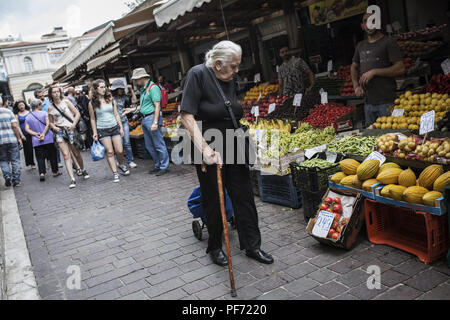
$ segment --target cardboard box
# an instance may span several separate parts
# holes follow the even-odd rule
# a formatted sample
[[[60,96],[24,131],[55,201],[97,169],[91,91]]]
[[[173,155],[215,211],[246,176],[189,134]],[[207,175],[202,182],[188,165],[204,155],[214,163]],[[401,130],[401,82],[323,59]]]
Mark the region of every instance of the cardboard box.
[[[335,240],[331,239],[320,238],[312,234],[314,226],[314,219],[310,219],[306,231],[314,238],[319,242],[343,249],[350,250],[353,246],[360,231],[365,222],[365,216],[363,208],[363,197],[361,192],[357,192],[352,190],[341,190],[330,188],[324,196],[323,200],[327,197],[330,191],[343,196],[354,196],[355,200],[353,206],[352,214],[348,223],[342,231],[339,239]],[[320,212],[319,208],[315,217],[317,218]]]
[[[289,153],[279,158],[269,158],[264,156],[264,152],[257,158],[257,162],[254,167],[255,169],[260,170],[262,174],[267,173],[265,174],[280,175],[286,175],[290,173],[290,162],[303,162],[305,159],[304,151],[296,151],[298,152]]]

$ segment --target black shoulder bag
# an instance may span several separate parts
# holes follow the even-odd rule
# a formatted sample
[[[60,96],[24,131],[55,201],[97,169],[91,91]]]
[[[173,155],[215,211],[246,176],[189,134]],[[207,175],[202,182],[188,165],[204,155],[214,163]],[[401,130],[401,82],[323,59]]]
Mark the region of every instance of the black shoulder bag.
[[[207,68],[211,77],[224,101],[225,106],[230,116],[234,126],[236,135],[238,141],[237,148],[238,155],[243,153],[245,156],[245,166],[248,168],[255,164],[256,156],[256,150],[252,141],[248,133],[248,127],[237,122],[235,115],[232,109],[232,104],[230,100],[226,96],[211,68]],[[238,142],[243,140],[245,141],[244,145]]]

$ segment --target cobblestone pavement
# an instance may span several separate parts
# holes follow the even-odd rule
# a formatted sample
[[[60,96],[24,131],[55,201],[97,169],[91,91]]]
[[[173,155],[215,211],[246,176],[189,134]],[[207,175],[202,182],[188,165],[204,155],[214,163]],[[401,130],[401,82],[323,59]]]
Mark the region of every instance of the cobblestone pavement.
[[[198,183],[192,166],[171,166],[171,174],[158,178],[147,173],[152,161],[137,161],[139,167],[128,177],[122,177],[119,184],[112,184],[112,176],[105,161],[94,163],[84,154],[91,180],[78,182],[77,189],[69,190],[67,173],[56,179],[48,177],[46,182],[39,183],[36,171],[23,170],[23,187],[15,192],[40,295],[44,299],[230,299],[228,269],[214,265],[206,254],[206,241],[199,241],[194,237],[191,226],[193,219],[186,206],[187,198]],[[314,299],[450,299],[450,270],[442,260],[428,267],[414,256],[387,246],[371,245],[364,232],[351,252],[322,245],[307,235],[302,212],[264,203],[257,199],[264,250],[272,254],[277,262],[269,266],[259,264],[249,259],[238,248],[237,231],[231,231],[232,259],[239,299],[309,300]],[[366,271],[369,265],[377,265],[382,269],[380,290],[369,290],[366,284],[369,276]],[[81,290],[71,290],[66,286],[72,271],[69,266],[79,266],[81,271]]]

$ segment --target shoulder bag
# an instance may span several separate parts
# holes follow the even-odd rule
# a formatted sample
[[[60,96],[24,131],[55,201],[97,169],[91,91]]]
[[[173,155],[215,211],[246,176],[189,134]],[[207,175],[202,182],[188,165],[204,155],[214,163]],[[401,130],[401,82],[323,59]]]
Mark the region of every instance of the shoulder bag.
[[[207,68],[209,72],[211,78],[215,84],[224,102],[224,104],[230,116],[234,126],[236,135],[238,139],[237,150],[238,154],[244,153],[245,157],[245,166],[248,168],[255,164],[256,156],[256,150],[253,143],[250,138],[248,127],[237,122],[235,115],[232,109],[232,104],[230,100],[226,96],[211,68]],[[243,146],[239,141],[243,141],[240,139],[244,139],[245,143]]]
[[[74,144],[77,149],[82,149],[84,145],[84,142],[79,131],[77,127],[76,126],[73,132],[74,134]],[[73,120],[71,119],[63,112],[53,103],[52,102],[53,107],[66,119],[71,123],[73,124]],[[62,127],[59,128],[63,131],[63,136],[67,139],[65,140],[69,140],[67,130],[66,128],[60,128]],[[56,138],[55,136],[55,140],[56,142]],[[56,134],[55,132],[54,135]]]

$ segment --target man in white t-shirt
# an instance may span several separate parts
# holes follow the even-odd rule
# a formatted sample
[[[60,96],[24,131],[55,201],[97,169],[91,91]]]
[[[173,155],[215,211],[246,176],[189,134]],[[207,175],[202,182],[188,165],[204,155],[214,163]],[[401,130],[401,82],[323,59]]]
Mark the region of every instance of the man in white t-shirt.
[[[0,165],[5,181],[5,186],[10,187],[12,182],[13,187],[17,187],[20,186],[20,176],[21,172],[20,155],[20,149],[22,148],[21,131],[18,122],[13,113],[13,112],[6,108],[0,108]],[[0,96],[0,104],[3,102]]]

